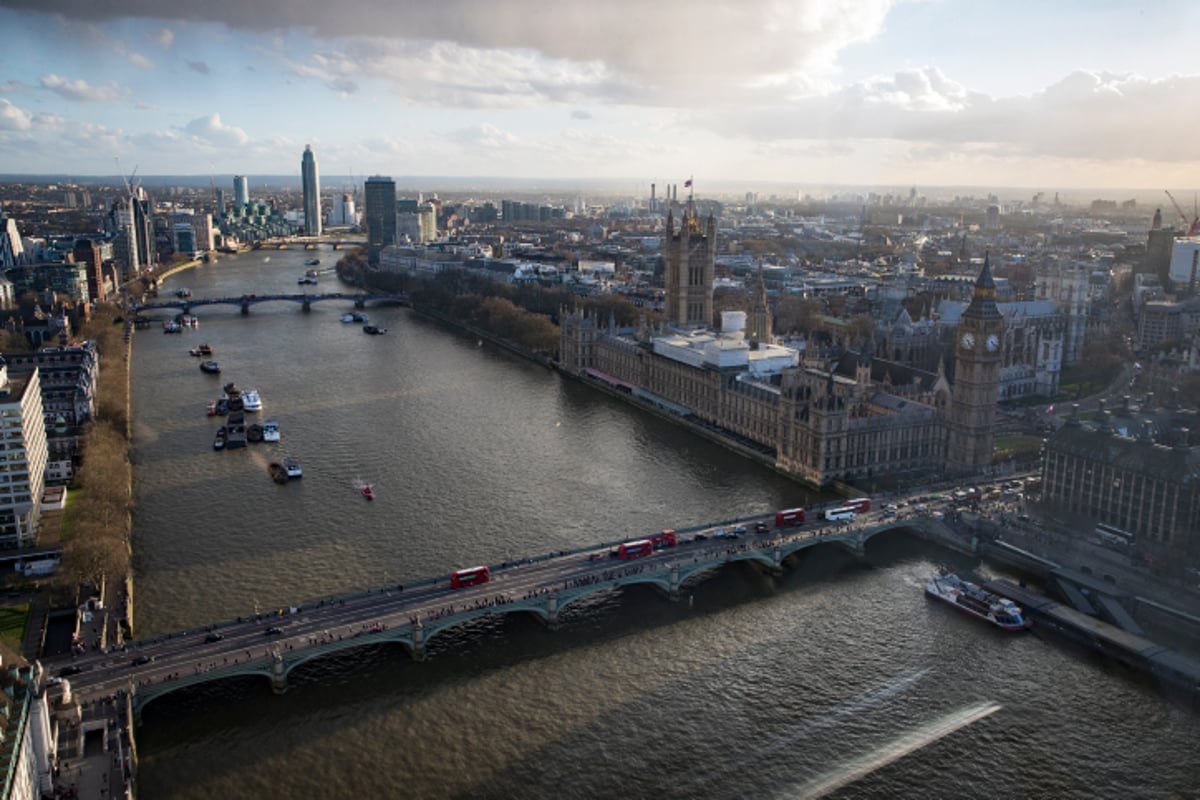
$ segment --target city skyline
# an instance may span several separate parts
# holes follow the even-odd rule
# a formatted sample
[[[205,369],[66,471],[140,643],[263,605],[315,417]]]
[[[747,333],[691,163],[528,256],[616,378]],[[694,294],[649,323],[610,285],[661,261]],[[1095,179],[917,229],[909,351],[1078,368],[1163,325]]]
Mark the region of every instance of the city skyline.
[[[0,75],[0,155],[32,174],[108,175],[138,166],[142,174],[296,173],[294,154],[311,142],[331,173],[604,179],[638,175],[661,184],[705,179],[851,185],[1021,186],[1043,189],[1200,186],[1200,159],[1189,150],[1190,123],[1200,112],[1200,73],[1179,65],[1200,8],[1178,1],[1140,9],[1117,3],[1006,4],[1004,12],[959,0],[887,0],[741,4],[735,10],[676,2],[608,7],[576,3],[524,9],[525,3],[485,4],[464,0],[415,9],[359,2],[335,7],[273,3],[205,9],[157,7],[121,0],[97,7],[68,0],[5,0],[0,21],[13,32]]]

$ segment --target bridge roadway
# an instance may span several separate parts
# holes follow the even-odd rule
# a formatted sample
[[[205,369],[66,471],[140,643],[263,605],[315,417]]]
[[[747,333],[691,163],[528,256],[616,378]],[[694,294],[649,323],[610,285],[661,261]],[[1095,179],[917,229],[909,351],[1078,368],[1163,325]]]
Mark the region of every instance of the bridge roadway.
[[[178,689],[212,681],[251,675],[267,678],[276,692],[286,691],[288,672],[310,660],[357,647],[386,643],[400,644],[416,659],[424,658],[429,641],[444,631],[482,617],[519,612],[530,613],[554,628],[564,607],[588,595],[628,585],[650,584],[674,599],[724,565],[736,561],[751,561],[778,575],[787,557],[810,546],[833,543],[861,557],[866,541],[881,532],[898,529],[960,549],[973,546],[931,516],[915,515],[884,519],[879,512],[869,512],[852,523],[812,523],[792,528],[770,529],[771,517],[757,517],[680,530],[680,544],[637,559],[621,560],[609,556],[613,542],[491,566],[491,582],[452,590],[447,576],[306,603],[301,606],[220,623],[209,627],[161,636],[47,665],[61,675],[67,671],[74,695],[82,702],[131,691],[136,714],[151,700]],[[715,528],[730,530],[740,523],[750,531],[737,538],[714,538]],[[768,532],[756,534],[753,525],[760,520],[768,522]]]
[[[248,314],[250,306],[263,303],[280,301],[298,303],[307,311],[313,303],[329,300],[350,300],[355,308],[364,309],[368,301],[379,303],[388,303],[405,305],[409,302],[407,296],[401,293],[396,294],[378,293],[346,293],[336,292],[319,294],[295,293],[290,294],[248,295],[220,298],[180,298],[151,303],[136,303],[132,309],[135,313],[169,309],[175,309],[186,313],[199,306],[220,305],[231,305],[239,307],[243,314]]]

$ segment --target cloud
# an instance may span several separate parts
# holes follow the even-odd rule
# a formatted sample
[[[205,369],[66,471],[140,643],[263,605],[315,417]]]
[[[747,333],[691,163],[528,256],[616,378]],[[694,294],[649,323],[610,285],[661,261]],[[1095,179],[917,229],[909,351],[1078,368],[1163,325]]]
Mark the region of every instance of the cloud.
[[[200,142],[206,144],[220,146],[243,146],[249,141],[249,137],[242,129],[232,126],[225,125],[221,120],[219,113],[213,113],[209,115],[192,120],[184,127],[184,131]]]
[[[82,102],[105,102],[119,98],[124,92],[113,82],[103,85],[93,86],[83,79],[71,80],[50,73],[39,77],[39,86],[55,93],[67,99]]]
[[[210,69],[206,62],[202,61],[192,61],[190,60],[186,62],[189,69],[198,73],[205,75],[210,74]]]
[[[28,85],[18,80],[8,80],[3,83],[0,83],[0,93],[5,93],[18,92],[30,88]]]
[[[124,41],[115,39],[112,43],[113,50],[124,57],[135,66],[141,69],[153,69],[154,65],[149,59],[130,49]]]
[[[577,109],[571,112],[570,117],[574,120],[590,120],[593,118],[591,113],[585,110]]]
[[[168,28],[162,28],[152,34],[151,38],[159,44],[164,49],[170,48],[175,38],[174,32]]]
[[[482,123],[479,125],[462,128],[448,132],[445,138],[464,147],[501,149],[514,147],[522,145],[521,140],[513,134],[488,123]]]
[[[545,96],[586,87],[603,100],[606,92],[647,102],[686,104],[700,98],[733,97],[750,87],[807,87],[832,72],[835,55],[850,45],[868,42],[879,34],[895,0],[742,0],[736,3],[696,3],[692,0],[616,0],[603,4],[588,0],[506,0],[442,0],[436,3],[382,3],[377,0],[343,0],[337,3],[285,0],[217,4],[148,3],[143,0],[108,0],[98,3],[75,0],[5,0],[10,5],[96,21],[133,17],[216,23],[251,32],[304,30],[332,43],[350,39],[356,52],[361,46],[384,45],[383,32],[400,32],[390,43],[423,49],[440,46],[486,64],[515,59],[534,66],[513,88],[515,92],[539,88]],[[475,93],[476,104],[496,103],[495,92]],[[395,72],[391,75],[418,100],[420,92]],[[477,64],[467,64],[469,77],[483,72]],[[460,94],[468,90],[466,76],[457,85]],[[452,98],[455,81],[446,80]],[[581,75],[593,78],[580,85]],[[361,65],[372,59],[354,58]]]
[[[965,88],[931,66],[864,80],[829,94],[805,97],[772,106],[698,113],[689,122],[727,137],[768,142],[889,140],[1003,156],[1045,156],[1092,159],[1145,159],[1169,162],[1194,162],[1191,121],[1200,118],[1200,75],[1174,76],[1156,80],[1134,75],[1076,71],[1035,93],[997,98]]]
[[[144,111],[151,110],[157,110],[158,106],[153,104],[142,102],[137,102],[134,106],[136,110],[140,110]]]
[[[4,98],[0,98],[0,130],[15,131],[21,131],[28,130],[32,125],[32,119],[30,114]]]

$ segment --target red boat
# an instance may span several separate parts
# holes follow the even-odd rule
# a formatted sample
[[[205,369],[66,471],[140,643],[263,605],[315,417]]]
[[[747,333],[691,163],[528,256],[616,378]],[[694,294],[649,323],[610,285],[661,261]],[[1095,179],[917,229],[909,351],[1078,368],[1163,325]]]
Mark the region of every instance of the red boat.
[[[363,484],[359,490],[362,495],[366,500],[370,501],[374,499],[374,494],[372,485],[368,484]]]

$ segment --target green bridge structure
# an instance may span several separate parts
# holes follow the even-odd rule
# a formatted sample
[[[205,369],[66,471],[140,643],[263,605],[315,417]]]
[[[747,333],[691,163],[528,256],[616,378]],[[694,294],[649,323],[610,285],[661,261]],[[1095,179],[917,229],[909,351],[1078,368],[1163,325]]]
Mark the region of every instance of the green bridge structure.
[[[516,613],[530,614],[551,629],[557,628],[564,609],[589,596],[627,586],[648,585],[675,601],[726,565],[745,561],[773,575],[782,575],[790,556],[816,546],[834,546],[864,558],[868,541],[882,533],[901,532],[965,553],[976,554],[978,542],[929,516],[851,524],[827,523],[760,534],[748,533],[737,539],[694,538],[695,533],[755,521],[737,520],[679,530],[680,544],[638,559],[619,560],[607,556],[618,541],[491,566],[492,582],[454,590],[444,577],[311,602],[283,613],[247,618],[131,644],[135,652],[149,653],[175,642],[180,669],[160,679],[146,673],[159,662],[130,666],[128,661],[92,688],[86,672],[73,680],[81,696],[129,692],[137,717],[150,702],[176,691],[217,681],[249,676],[263,677],[277,694],[287,691],[289,673],[306,663],[354,649],[383,644],[397,644],[417,660],[425,659],[429,643],[441,634],[480,619]],[[191,650],[177,648],[182,641],[193,641],[222,631],[227,650],[204,653],[202,660],[225,660],[205,669],[196,668],[197,655]],[[263,641],[263,625],[287,625],[286,629],[269,628],[288,638]],[[531,578],[514,588],[522,597],[505,596],[512,575]],[[347,629],[348,624],[356,630],[348,634],[329,633],[330,629]],[[259,634],[236,642],[237,635]]]

